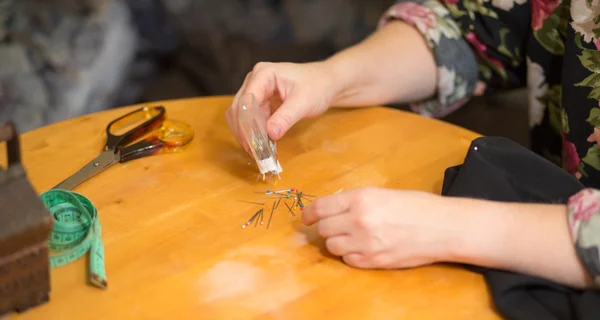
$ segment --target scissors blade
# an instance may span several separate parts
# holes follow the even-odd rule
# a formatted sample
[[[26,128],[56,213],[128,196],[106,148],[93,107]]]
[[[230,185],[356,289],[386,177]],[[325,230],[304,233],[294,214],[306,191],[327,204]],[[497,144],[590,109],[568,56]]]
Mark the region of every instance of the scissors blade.
[[[71,190],[83,182],[94,176],[118,161],[120,156],[112,150],[105,150],[101,154],[84,166],[74,174],[65,180],[54,187],[53,189]]]

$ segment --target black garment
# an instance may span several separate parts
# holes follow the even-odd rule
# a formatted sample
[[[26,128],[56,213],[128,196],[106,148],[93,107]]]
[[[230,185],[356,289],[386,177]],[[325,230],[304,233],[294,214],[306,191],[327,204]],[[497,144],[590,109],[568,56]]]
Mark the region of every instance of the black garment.
[[[530,203],[567,203],[570,196],[585,188],[578,180],[557,166],[533,152],[507,139],[496,137],[483,137],[473,141],[462,165],[446,169],[442,192],[444,196],[476,198],[499,201]],[[483,274],[493,297],[493,301],[501,316],[509,319],[522,320],[555,319],[578,319],[585,320],[600,319],[600,293],[590,290],[584,291],[572,289],[550,281],[534,277],[497,270],[472,266],[467,268]]]

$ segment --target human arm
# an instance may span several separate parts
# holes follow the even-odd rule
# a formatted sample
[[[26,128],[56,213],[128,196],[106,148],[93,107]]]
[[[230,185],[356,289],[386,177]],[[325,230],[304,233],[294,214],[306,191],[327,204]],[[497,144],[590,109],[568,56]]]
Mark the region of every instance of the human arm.
[[[363,41],[322,61],[301,64],[289,63],[258,63],[248,75],[232,102],[226,116],[233,133],[237,136],[236,111],[239,95],[253,93],[268,119],[267,124],[270,137],[275,140],[279,139],[300,119],[318,116],[331,106],[354,107],[392,103],[407,103],[426,100],[426,104],[443,111],[467,100],[477,83],[477,67],[473,53],[443,6],[435,1],[429,1],[428,7],[405,2],[406,10],[399,11],[397,5],[386,13],[377,31]],[[424,17],[420,20],[413,18],[420,14]],[[437,113],[429,110],[422,113]]]
[[[568,219],[568,206],[555,204],[530,204],[495,202],[491,201],[470,199],[446,198],[450,208],[449,215],[458,220],[450,223],[461,224],[456,232],[460,233],[455,244],[446,253],[446,261],[463,263],[535,276],[576,288],[590,288],[594,286],[594,282],[577,251],[582,245],[576,239],[577,234],[570,231]]]
[[[464,105],[473,95],[481,95],[488,87],[521,87],[525,81],[525,40],[529,35],[527,6],[520,6],[514,10],[506,11],[493,7],[495,2],[485,2],[473,9],[472,2],[450,0],[443,2],[435,0],[401,0],[383,14],[379,29],[363,41],[323,61],[299,64],[295,63],[258,63],[247,76],[233,100],[231,106],[226,113],[226,118],[233,133],[239,140],[237,118],[238,99],[242,94],[253,93],[267,118],[267,130],[271,139],[278,140],[299,120],[320,115],[331,106],[351,107],[392,103],[410,103],[413,110],[423,116],[441,117]]]
[[[461,198],[453,198],[415,191],[364,188],[331,195],[316,200],[304,209],[303,220],[306,225],[317,224],[317,230],[325,240],[327,248],[332,254],[342,257],[347,264],[360,268],[394,269],[415,267],[440,262],[455,262],[505,270],[536,276],[577,288],[600,287],[600,260],[597,255],[600,244],[600,191],[586,189],[573,197],[568,205],[520,204]]]
[[[392,103],[410,103],[413,110],[423,116],[441,117],[464,105],[473,95],[481,95],[488,87],[519,87],[525,84],[525,44],[529,34],[529,12],[527,6],[521,5],[509,10],[494,8],[495,2],[485,2],[473,9],[470,1],[400,0],[382,15],[379,29],[363,41],[323,61],[299,64],[293,63],[258,63],[248,75],[234,98],[225,116],[232,131],[237,137],[237,105],[240,94],[251,93],[255,95],[267,118],[267,130],[271,139],[278,140],[300,119],[318,116],[332,106],[351,107]]]
[[[332,78],[332,87],[334,96],[331,102],[332,107],[355,107],[393,103],[406,103],[428,99],[434,96],[436,92],[438,78],[435,58],[430,48],[420,33],[412,26],[404,22],[397,20],[387,24],[360,43],[336,54],[323,62],[323,66]]]
[[[237,137],[237,104],[240,96],[247,93],[252,93],[268,118],[267,125],[270,137],[275,140],[279,139],[299,120],[320,115],[331,106],[356,107],[394,102],[408,102],[426,98],[435,94],[437,77],[433,54],[421,35],[416,29],[401,21],[395,21],[380,28],[365,40],[322,61],[301,64],[287,63],[258,63],[248,75],[233,100],[226,117],[233,132]]]

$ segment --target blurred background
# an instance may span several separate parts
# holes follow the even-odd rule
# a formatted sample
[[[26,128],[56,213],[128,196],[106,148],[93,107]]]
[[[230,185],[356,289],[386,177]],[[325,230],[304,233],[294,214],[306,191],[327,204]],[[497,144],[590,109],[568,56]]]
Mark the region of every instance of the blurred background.
[[[306,62],[326,58],[335,52],[359,42],[374,31],[379,17],[395,1],[391,0],[0,0],[0,122],[13,120],[23,133],[48,124],[89,113],[130,104],[158,100],[235,93],[254,64],[260,61]],[[465,107],[443,119],[486,135],[502,135],[528,146],[527,104],[525,91],[517,90],[473,100]],[[408,109],[393,104],[392,108]]]

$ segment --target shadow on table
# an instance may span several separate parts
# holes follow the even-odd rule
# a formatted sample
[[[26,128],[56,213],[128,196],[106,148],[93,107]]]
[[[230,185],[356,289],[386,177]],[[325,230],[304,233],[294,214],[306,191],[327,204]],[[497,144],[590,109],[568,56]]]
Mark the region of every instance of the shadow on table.
[[[320,254],[318,258],[312,263],[316,264],[321,263],[328,259],[337,261],[342,262],[341,258],[333,255],[327,250],[324,239],[318,235],[316,225],[310,226],[306,226],[301,222],[291,224],[293,229],[297,232],[305,235],[305,239],[308,244],[318,249]]]

